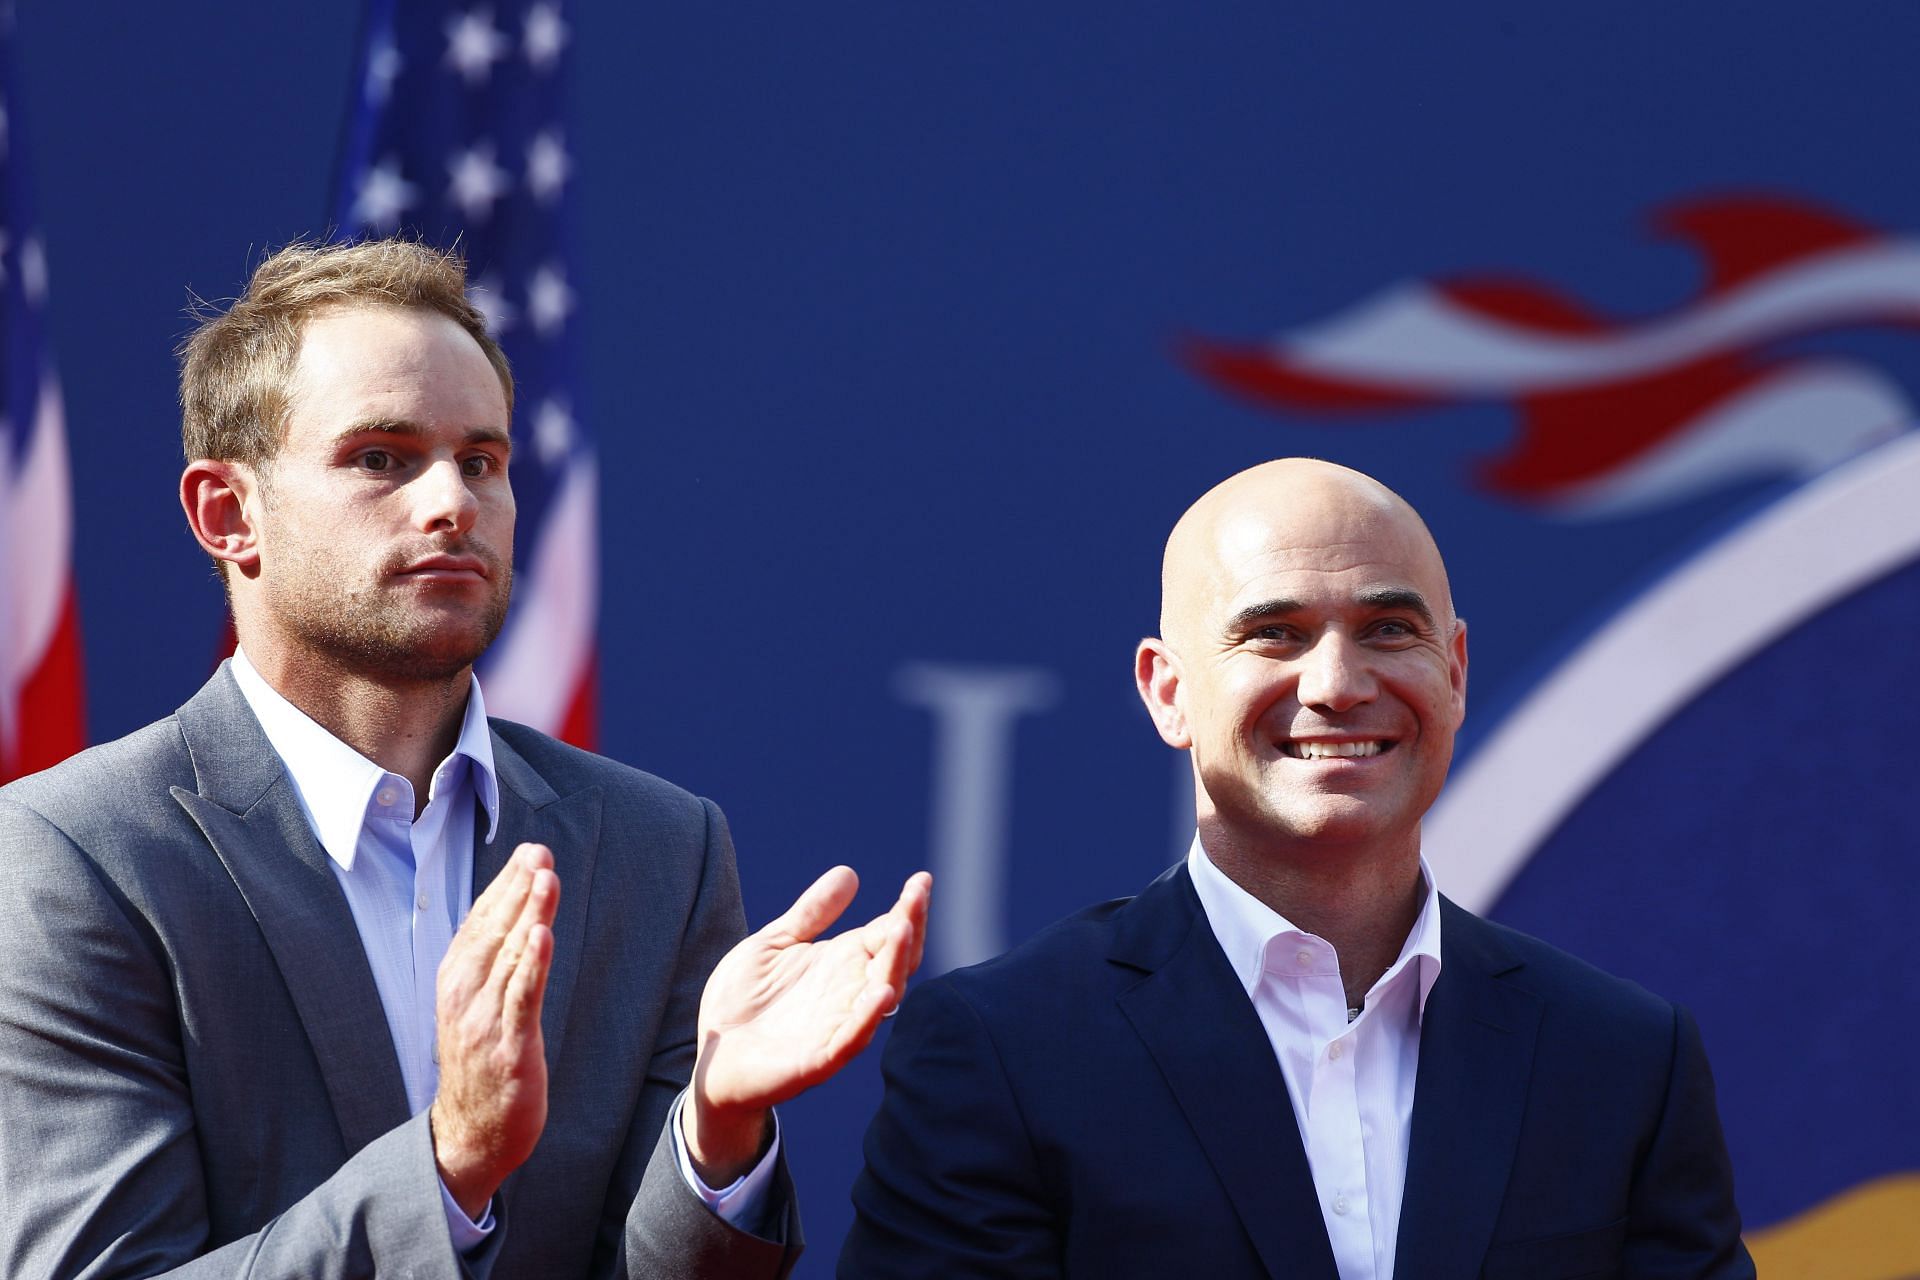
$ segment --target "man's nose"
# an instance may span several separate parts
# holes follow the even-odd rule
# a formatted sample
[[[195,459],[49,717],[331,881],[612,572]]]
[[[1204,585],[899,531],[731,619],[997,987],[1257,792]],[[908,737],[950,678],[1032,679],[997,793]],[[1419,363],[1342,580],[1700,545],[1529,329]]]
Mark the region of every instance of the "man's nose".
[[[452,459],[435,460],[424,469],[415,483],[416,522],[421,529],[430,532],[464,532],[472,526],[477,514],[479,503],[459,463]]]
[[[1296,695],[1300,704],[1340,712],[1372,700],[1377,694],[1377,682],[1364,650],[1350,637],[1341,632],[1330,631],[1323,634],[1300,661]]]

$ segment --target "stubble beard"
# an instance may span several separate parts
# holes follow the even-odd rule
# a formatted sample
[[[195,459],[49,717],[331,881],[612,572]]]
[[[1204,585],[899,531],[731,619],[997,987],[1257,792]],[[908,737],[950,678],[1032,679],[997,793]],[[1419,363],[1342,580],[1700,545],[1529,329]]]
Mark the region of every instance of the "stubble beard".
[[[375,586],[343,591],[338,580],[327,576],[327,557],[317,555],[309,561],[323,569],[292,582],[279,580],[270,587],[269,607],[290,636],[301,646],[340,669],[384,681],[407,683],[446,683],[471,667],[493,642],[503,625],[511,598],[512,564],[472,544],[435,549],[478,556],[487,563],[490,593],[485,603],[465,610],[437,609],[411,604],[382,586],[405,560],[383,567],[374,577]]]

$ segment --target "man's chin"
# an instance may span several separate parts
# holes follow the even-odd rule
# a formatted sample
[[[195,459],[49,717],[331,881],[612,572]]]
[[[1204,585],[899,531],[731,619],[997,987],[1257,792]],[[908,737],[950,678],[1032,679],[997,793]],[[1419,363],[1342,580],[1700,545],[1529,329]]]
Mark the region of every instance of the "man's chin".
[[[414,668],[423,678],[450,678],[473,667],[490,646],[498,630],[497,626],[472,625],[463,626],[445,625],[424,629],[411,638],[413,642],[391,657],[395,665]]]
[[[1349,795],[1322,795],[1304,799],[1294,798],[1270,807],[1267,817],[1276,830],[1287,832],[1294,839],[1328,846],[1362,844],[1381,839],[1393,826],[1390,817],[1377,802]]]
[[[391,661],[385,671],[391,678],[409,680],[422,683],[440,683],[454,680],[469,672],[485,649],[417,652]]]
[[[383,624],[328,628],[318,635],[310,633],[307,639],[344,669],[377,679],[424,683],[449,681],[470,670],[492,642],[499,628],[489,618],[481,621],[445,619],[430,622],[411,618],[404,626],[391,619]]]

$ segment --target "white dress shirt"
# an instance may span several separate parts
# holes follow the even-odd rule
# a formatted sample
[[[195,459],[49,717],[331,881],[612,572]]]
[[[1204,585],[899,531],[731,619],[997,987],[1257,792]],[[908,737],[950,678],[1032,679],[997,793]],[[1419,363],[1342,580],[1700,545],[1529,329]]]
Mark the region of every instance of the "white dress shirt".
[[[428,1108],[437,1092],[436,985],[438,967],[471,904],[476,802],[485,813],[490,844],[498,826],[499,792],[483,698],[474,678],[454,750],[434,770],[427,805],[415,818],[416,799],[411,782],[364,757],[316,723],[271,687],[241,651],[235,650],[230,667],[240,690],[286,770],[309,827],[326,854],[347,901],[378,992],[413,1114]],[[679,1120],[682,1097],[669,1116],[672,1140],[684,1180],[724,1219],[736,1225],[758,1217],[778,1148],[778,1128],[766,1157],[744,1177],[718,1191],[704,1186],[685,1151]],[[469,1219],[442,1185],[442,1196],[454,1248],[464,1253],[483,1241],[495,1226],[491,1206],[478,1224]]]
[[[1441,965],[1439,899],[1430,868],[1421,860],[1424,902],[1396,960],[1370,989],[1358,1014],[1350,1018],[1337,955],[1327,940],[1302,931],[1229,879],[1209,860],[1196,837],[1188,856],[1189,873],[1209,924],[1263,1024],[1285,1080],[1341,1280],[1388,1280],[1393,1275],[1424,1007]]]

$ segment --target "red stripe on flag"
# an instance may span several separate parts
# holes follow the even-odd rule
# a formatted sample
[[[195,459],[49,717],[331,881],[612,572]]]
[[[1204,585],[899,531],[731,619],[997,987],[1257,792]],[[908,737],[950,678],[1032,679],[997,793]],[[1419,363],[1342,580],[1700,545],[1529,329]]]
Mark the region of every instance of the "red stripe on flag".
[[[1582,304],[1530,281],[1487,278],[1440,281],[1436,287],[1459,307],[1514,327],[1563,335],[1591,335],[1609,331],[1611,323],[1587,310]]]
[[[76,594],[71,579],[65,586],[58,625],[40,662],[21,687],[17,709],[20,738],[12,758],[0,763],[0,781],[6,781],[55,765],[86,746],[86,735],[83,667]]]
[[[575,687],[558,735],[564,741],[587,750],[598,750],[598,659],[595,651],[589,655],[587,665]]]
[[[1276,353],[1266,348],[1217,344],[1201,340],[1182,342],[1179,353],[1187,365],[1216,384],[1256,402],[1299,411],[1359,412],[1433,404],[1431,396],[1362,382],[1335,379],[1288,367]]]
[[[1558,394],[1523,398],[1521,403],[1521,432],[1510,452],[1480,468],[1481,477],[1490,489],[1523,498],[1550,498],[1562,489],[1601,477],[1682,433],[1713,406],[1772,373],[1772,367],[1751,364],[1741,356],[1711,357],[1648,377]]]
[[[1656,215],[1655,230],[1691,244],[1705,259],[1708,272],[1706,295],[1722,293],[1812,256],[1872,242],[1879,234],[1828,211],[1786,196],[1754,195],[1695,200],[1674,206]]]

